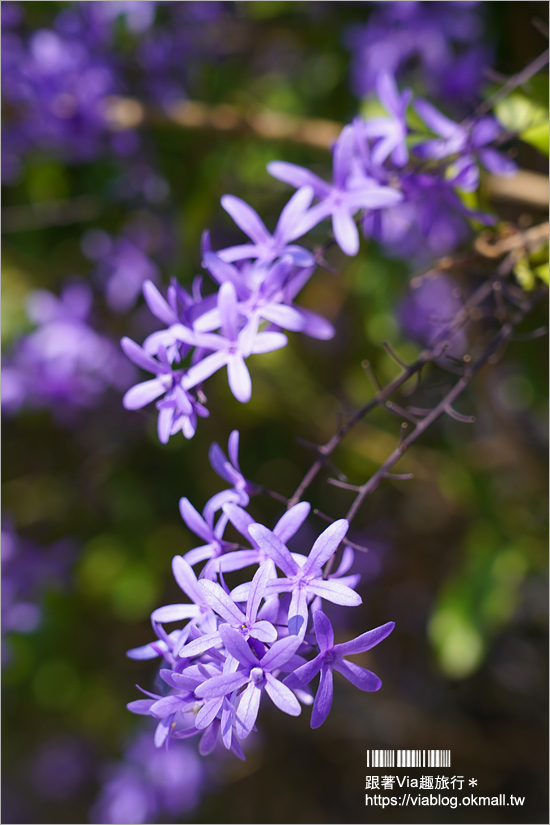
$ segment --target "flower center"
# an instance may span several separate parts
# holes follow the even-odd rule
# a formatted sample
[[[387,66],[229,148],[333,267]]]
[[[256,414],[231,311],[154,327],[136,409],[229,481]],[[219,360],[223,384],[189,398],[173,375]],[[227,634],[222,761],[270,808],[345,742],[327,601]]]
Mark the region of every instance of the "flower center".
[[[257,684],[263,680],[264,674],[262,668],[258,667],[255,667],[251,670],[250,675],[251,681]]]

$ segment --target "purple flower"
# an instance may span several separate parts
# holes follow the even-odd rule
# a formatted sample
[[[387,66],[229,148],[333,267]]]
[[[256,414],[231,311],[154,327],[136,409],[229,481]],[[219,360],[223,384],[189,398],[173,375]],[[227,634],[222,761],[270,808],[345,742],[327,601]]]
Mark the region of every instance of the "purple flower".
[[[274,233],[270,235],[264,224],[256,212],[242,200],[232,195],[224,195],[221,200],[222,206],[230,215],[238,226],[249,236],[253,243],[227,248],[218,252],[219,257],[227,262],[255,259],[260,263],[267,264],[285,255],[290,255],[295,264],[301,266],[310,266],[315,262],[311,252],[300,246],[288,244],[305,233],[301,228],[303,219],[313,198],[313,190],[306,186],[296,192],[282,211]]]
[[[333,670],[338,671],[355,686],[364,691],[375,691],[381,688],[382,682],[375,674],[366,669],[346,660],[345,656],[363,652],[375,646],[390,634],[395,626],[395,622],[389,622],[377,628],[362,634],[354,639],[334,646],[334,634],[331,622],[321,610],[314,612],[314,624],[319,653],[314,659],[299,667],[285,678],[284,684],[292,688],[297,688],[307,684],[320,672],[320,680],[311,715],[311,728],[317,728],[325,721],[331,708],[333,696]]]
[[[257,613],[271,575],[271,566],[267,563],[263,563],[258,569],[252,580],[245,611],[241,610],[221,586],[214,582],[206,579],[199,580],[199,587],[202,591],[205,603],[231,627],[238,631],[246,641],[251,638],[266,644],[274,643],[277,638],[277,631],[271,623],[263,620],[257,621]],[[187,644],[179,650],[179,656],[187,658],[197,656],[214,647],[222,644],[221,625],[215,632],[206,634]]]
[[[186,562],[191,566],[209,559],[217,559],[228,549],[229,545],[223,541],[223,535],[228,519],[223,513],[214,525],[214,516],[216,511],[212,508],[200,515],[187,498],[183,497],[179,503],[180,512],[183,520],[191,531],[203,539],[206,543],[187,552],[184,557]],[[206,569],[201,575],[207,575]]]
[[[293,331],[299,331],[309,336],[325,340],[334,336],[334,329],[328,321],[315,313],[293,303],[293,299],[309,279],[314,271],[314,267],[296,267],[294,259],[288,254],[269,267],[256,264],[241,271],[232,264],[225,261],[219,256],[205,249],[204,253],[204,264],[214,279],[221,283],[228,281],[232,283],[240,300],[240,311],[248,320],[248,327],[251,332],[259,327],[261,322],[267,322],[281,328]],[[221,325],[218,308],[214,308],[197,319],[193,327],[198,331],[208,331]]]
[[[151,283],[159,279],[159,269],[140,246],[147,246],[147,237],[121,237],[113,239],[100,230],[92,230],[85,235],[82,244],[84,253],[91,259],[97,261],[98,267],[97,274],[105,292],[105,296],[108,306],[115,312],[127,312],[133,307],[146,281]]]
[[[51,407],[58,416],[68,420],[79,409],[96,405],[110,386],[120,389],[127,387],[133,376],[133,369],[119,353],[114,342],[91,326],[92,294],[88,286],[82,283],[68,284],[58,296],[46,290],[34,290],[27,298],[27,315],[37,325],[33,331],[16,341],[12,352],[5,356],[7,385],[2,398],[5,412],[15,412],[23,405],[34,407]]]
[[[450,253],[471,234],[468,220],[474,219],[486,224],[494,223],[494,217],[466,207],[453,187],[453,182],[440,176],[412,173],[400,177],[405,200],[395,207],[368,214],[363,222],[363,232],[382,243],[388,256],[415,260],[419,264],[428,264],[435,258]]]
[[[299,563],[286,546],[276,535],[261,524],[250,525],[249,533],[256,542],[284,573],[285,577],[272,580],[267,587],[267,592],[274,593],[290,592],[292,595],[288,615],[288,627],[289,633],[303,638],[307,629],[308,617],[308,602],[317,596],[337,604],[356,606],[362,603],[361,597],[348,586],[337,581],[323,578],[322,567],[335,552],[347,533],[349,525],[345,519],[340,519],[326,528],[316,540],[303,564]]]
[[[371,163],[376,166],[381,164],[389,157],[396,166],[403,166],[407,163],[409,155],[406,140],[408,130],[405,119],[406,112],[412,96],[411,89],[406,89],[400,94],[394,78],[389,72],[382,72],[377,76],[376,86],[378,97],[390,115],[390,118],[372,118],[364,123],[363,132],[365,137],[378,139],[375,144],[371,154]]]
[[[352,70],[352,87],[357,97],[363,97],[374,90],[380,72],[388,72],[399,77],[406,77],[408,82],[416,81],[441,99],[462,107],[477,98],[484,81],[484,72],[491,64],[491,50],[483,44],[482,4],[465,2],[374,3],[366,25],[355,27],[348,32],[347,43],[353,53]]]
[[[43,798],[55,800],[68,800],[81,790],[90,774],[90,762],[89,743],[70,735],[61,735],[53,739],[49,739],[39,748],[27,768],[30,774],[33,788],[36,793]]]
[[[129,359],[140,368],[156,374],[156,378],[142,382],[130,388],[123,397],[124,408],[132,410],[140,409],[161,396],[166,396],[156,404],[159,410],[158,425],[158,435],[161,443],[167,443],[170,437],[181,430],[186,438],[192,438],[196,430],[197,417],[208,417],[208,410],[185,387],[185,370],[174,370],[165,348],[159,348],[157,360],[133,341],[126,337],[121,340],[121,347]],[[181,326],[180,336],[186,336],[189,342],[197,340],[192,332]]]
[[[433,277],[425,278],[417,288],[411,290],[398,309],[398,317],[405,333],[411,338],[424,345],[431,345],[449,325],[463,306],[459,296],[454,293],[458,285],[450,278],[442,273],[433,273]],[[440,342],[441,351],[440,355],[457,359],[461,358],[467,350],[468,340],[465,330],[461,327]],[[448,347],[443,351],[444,343]]]
[[[209,460],[212,467],[219,476],[232,485],[231,489],[224,490],[214,495],[205,506],[205,516],[220,509],[227,503],[234,503],[246,508],[250,500],[250,496],[256,492],[256,486],[245,478],[240,470],[238,454],[239,448],[239,432],[235,429],[230,435],[228,441],[228,458],[223,452],[219,445],[215,442],[209,447]]]
[[[355,134],[352,126],[345,126],[335,145],[333,152],[333,184],[329,184],[307,169],[291,163],[276,161],[269,163],[267,167],[270,174],[274,177],[296,187],[310,186],[321,202],[311,208],[303,222],[302,230],[310,229],[324,219],[331,216],[334,236],[342,251],[348,255],[356,255],[359,249],[359,235],[353,216],[361,209],[380,209],[395,205],[403,198],[399,192],[389,187],[379,186],[373,179],[354,176],[354,156]]]
[[[98,21],[111,23],[119,17],[123,17],[127,27],[133,34],[141,34],[146,31],[152,26],[155,16],[158,0],[124,0],[112,0],[108,3],[91,4],[91,13]]]
[[[185,378],[185,389],[191,389],[202,382],[223,367],[227,366],[229,385],[235,398],[243,403],[249,402],[252,392],[250,375],[245,363],[245,358],[252,354],[270,352],[286,345],[288,339],[280,332],[258,332],[246,326],[242,328],[239,322],[239,311],[237,295],[233,284],[226,282],[221,285],[218,295],[218,305],[221,321],[221,335],[203,334],[198,337],[199,344],[214,351],[190,368]]]
[[[235,723],[237,736],[241,739],[246,738],[254,726],[258,713],[261,696],[264,690],[275,705],[285,713],[295,716],[301,714],[301,707],[294,693],[279,681],[274,674],[280,672],[293,656],[302,642],[298,637],[292,636],[276,641],[268,651],[260,658],[256,657],[247,643],[238,631],[227,625],[222,625],[219,630],[228,652],[239,662],[240,668],[234,673],[215,676],[207,680],[195,690],[197,696],[209,699],[225,696],[245,688],[239,695]]]
[[[124,751],[123,760],[109,764],[104,772],[102,789],[90,813],[90,821],[98,823],[151,823],[166,817],[172,819],[190,813],[198,804],[205,784],[206,774],[204,764],[187,743],[173,743],[170,748],[156,749],[149,733],[145,731],[135,736]]]
[[[455,185],[467,191],[473,191],[479,186],[479,174],[476,162],[476,158],[493,174],[504,176],[514,175],[517,170],[517,165],[504,154],[487,145],[494,142],[502,135],[502,128],[496,119],[491,116],[484,117],[474,122],[457,123],[446,117],[427,101],[420,99],[415,104],[416,109],[428,127],[442,138],[419,143],[415,148],[415,152],[419,157],[429,159],[440,159],[457,155],[453,180]]]
[[[3,515],[1,539],[1,567],[2,571],[1,594],[1,614],[2,636],[12,633],[31,633],[39,627],[42,617],[42,604],[44,593],[65,583],[69,569],[75,554],[75,549],[70,540],[63,540],[49,547],[36,546],[16,532],[8,515]],[[2,643],[2,661],[4,665],[9,661],[9,648]]]
[[[174,655],[177,655],[179,647],[184,644],[192,626],[204,627],[206,633],[215,628],[214,615],[204,599],[204,594],[198,586],[198,580],[190,565],[180,556],[174,556],[172,563],[172,569],[175,580],[184,593],[190,598],[191,603],[184,603],[167,605],[154,610],[151,617],[154,626],[160,624],[173,622],[187,619],[192,620],[180,634],[178,642],[174,649]]]

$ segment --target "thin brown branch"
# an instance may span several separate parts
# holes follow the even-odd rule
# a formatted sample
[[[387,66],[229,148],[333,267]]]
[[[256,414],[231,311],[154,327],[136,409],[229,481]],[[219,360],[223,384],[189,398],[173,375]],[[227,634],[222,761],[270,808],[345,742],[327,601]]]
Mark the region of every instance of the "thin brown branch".
[[[532,251],[546,242],[548,223],[523,231],[517,231],[506,235],[507,243],[501,246],[496,242],[490,246],[490,258],[496,257],[496,253],[506,256],[497,268],[496,274],[483,282],[452,320],[441,330],[429,347],[425,348],[413,364],[403,366],[401,372],[386,387],[381,387],[368,363],[362,363],[374,385],[375,397],[349,417],[326,443],[317,447],[317,456],[305,474],[288,503],[289,508],[300,501],[321,470],[327,465],[331,456],[351,430],[376,407],[384,406],[391,412],[400,414],[416,427],[410,436],[403,435],[399,450],[421,426],[423,431],[426,421],[430,422],[433,411],[411,407],[403,408],[391,400],[391,396],[399,390],[405,391],[410,378],[418,377],[426,364],[441,358],[451,337],[480,311],[482,306],[490,296],[505,292],[501,288],[512,271],[515,263],[514,254],[520,246],[527,247]],[[456,412],[452,406],[454,398],[448,398],[442,411],[464,422],[471,423],[471,417]],[[459,364],[470,374],[472,368],[470,356],[466,355]],[[521,291],[518,296],[519,312],[523,312],[526,297]],[[424,416],[421,421],[416,420],[416,415]],[[498,354],[496,350],[491,356]]]
[[[473,295],[470,300],[457,315],[436,337],[430,346],[421,353],[414,363],[402,369],[401,373],[385,387],[378,390],[374,398],[354,413],[347,421],[343,423],[329,441],[318,447],[318,457],[310,467],[289,501],[289,508],[297,503],[314,480],[328,459],[340,444],[343,439],[356,424],[377,407],[385,404],[395,392],[403,387],[413,376],[417,375],[426,364],[440,356],[445,342],[468,321],[470,308],[482,304],[491,294],[493,287],[493,279],[484,282]]]
[[[162,109],[150,105],[146,105],[132,98],[118,96],[109,98],[106,105],[106,118],[111,128],[115,131],[138,127],[144,124],[159,126],[175,126],[187,129],[209,130],[253,134],[261,138],[275,140],[285,140],[327,150],[337,138],[344,126],[339,122],[315,118],[303,118],[266,109],[244,110],[230,104],[208,104],[198,101],[184,100],[178,101]]]
[[[46,201],[29,204],[14,205],[2,208],[2,234],[26,231],[90,221],[96,219],[101,212],[102,205],[100,200],[90,195],[82,195],[70,199],[53,201]]]
[[[260,139],[281,140],[325,150],[330,149],[342,130],[344,125],[337,121],[315,118],[305,118],[267,109],[242,109],[232,104],[207,104],[199,101],[181,100],[161,109],[129,97],[113,96],[106,100],[106,119],[109,126],[114,132],[146,125],[165,127],[169,126],[192,130],[231,132],[254,135]],[[544,209],[548,203],[548,176],[521,170],[511,180],[488,174],[485,180],[489,197],[528,203]]]
[[[468,118],[466,122],[479,119],[489,113],[499,103],[511,94],[516,89],[524,85],[540,71],[544,69],[548,63],[549,59],[549,50],[547,49],[522,70],[511,77],[492,95],[477,108],[473,116]]]
[[[504,324],[484,351],[474,363],[470,364],[467,370],[440,402],[419,422],[415,428],[395,449],[379,469],[362,485],[346,515],[348,522],[353,519],[365,498],[378,487],[380,482],[414,442],[441,416],[450,411],[456,399],[463,393],[479,370],[508,342],[517,327],[538,303],[547,290],[542,289],[525,302],[523,307],[516,310],[510,319]]]
[[[476,238],[475,249],[482,256],[488,258],[497,258],[518,249],[523,250],[526,254],[534,251],[548,241],[550,223],[545,222],[521,231],[511,226],[495,238],[490,232],[483,232]]]

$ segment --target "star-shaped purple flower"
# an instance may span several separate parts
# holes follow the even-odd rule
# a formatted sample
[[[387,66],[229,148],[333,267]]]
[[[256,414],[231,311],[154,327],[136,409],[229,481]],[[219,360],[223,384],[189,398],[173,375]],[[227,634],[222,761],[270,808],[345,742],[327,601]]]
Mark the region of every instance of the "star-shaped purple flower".
[[[269,352],[285,346],[287,342],[286,336],[278,332],[258,332],[241,326],[237,294],[232,282],[227,281],[221,285],[218,295],[218,306],[221,322],[221,335],[205,334],[198,336],[200,346],[214,351],[192,366],[187,373],[184,383],[185,389],[191,389],[225,366],[227,366],[229,385],[235,398],[243,403],[250,401],[252,389],[250,375],[244,359],[252,354]]]
[[[282,211],[274,233],[270,234],[256,211],[242,200],[232,195],[224,195],[221,200],[222,205],[238,226],[249,236],[253,243],[226,248],[218,252],[219,257],[228,262],[255,259],[266,265],[284,255],[290,255],[298,266],[310,266],[315,262],[311,252],[303,247],[289,243],[304,234],[306,230],[301,230],[301,222],[309,207],[313,198],[313,190],[307,186],[299,189],[292,197]]]
[[[332,216],[332,225],[335,239],[344,253],[351,256],[356,255],[359,249],[359,235],[353,216],[361,209],[379,209],[395,205],[403,198],[398,191],[389,187],[380,186],[370,178],[360,178],[354,175],[354,156],[355,134],[352,126],[345,126],[333,149],[333,181],[332,185],[323,180],[309,170],[291,163],[276,161],[269,163],[267,167],[269,173],[276,178],[297,187],[310,186],[321,201],[309,210],[302,226],[302,230],[307,231],[327,217]]]
[[[479,183],[479,173],[476,163],[476,158],[493,174],[504,176],[514,175],[517,170],[516,164],[504,154],[489,146],[502,135],[502,127],[494,117],[488,116],[473,122],[458,123],[448,118],[426,100],[421,99],[416,101],[415,108],[428,127],[440,137],[421,143],[415,147],[415,152],[419,157],[429,159],[440,159],[456,155],[454,184],[467,191],[474,191]]]
[[[391,633],[395,626],[395,622],[389,622],[379,627],[362,634],[354,639],[334,646],[334,633],[330,621],[322,611],[316,611],[314,615],[314,624],[319,653],[314,659],[299,667],[285,678],[284,684],[294,689],[306,685],[320,672],[320,680],[311,715],[311,728],[317,728],[326,720],[332,704],[333,694],[333,670],[337,670],[354,685],[364,691],[377,691],[383,683],[374,673],[351,662],[346,661],[345,656],[366,651],[378,644]]]
[[[277,535],[261,524],[250,525],[249,533],[258,545],[275,563],[286,577],[271,580],[267,586],[267,592],[277,593],[288,592],[292,593],[288,616],[288,629],[290,634],[304,638],[308,620],[308,602],[317,596],[337,604],[349,606],[356,606],[362,603],[361,597],[348,586],[338,581],[323,578],[322,567],[335,552],[347,533],[349,525],[345,519],[341,519],[328,526],[315,541],[307,558],[300,564]]]
[[[193,438],[197,423],[197,416],[206,417],[210,414],[205,407],[184,388],[184,370],[174,370],[165,348],[160,346],[156,359],[128,337],[121,339],[122,349],[130,360],[141,368],[155,374],[155,378],[144,381],[130,388],[123,397],[124,408],[131,410],[140,409],[163,394],[164,398],[156,403],[159,411],[158,424],[158,432],[160,443],[167,443],[170,436],[181,430],[186,438]]]
[[[181,603],[162,606],[153,611],[151,617],[154,627],[163,624],[187,619],[191,620],[181,632],[173,648],[173,655],[178,656],[180,650],[186,642],[192,626],[197,626],[207,633],[215,630],[216,626],[215,615],[205,601],[203,592],[198,586],[198,579],[187,561],[180,556],[173,557],[172,566],[173,574],[177,583],[183,591],[190,599],[192,603]]]
[[[252,638],[264,643],[274,643],[277,638],[277,630],[270,622],[263,620],[257,621],[257,613],[266,589],[267,583],[271,577],[271,565],[267,562],[260,566],[253,577],[246,606],[245,613],[240,609],[222,587],[215,582],[204,579],[199,580],[199,587],[202,591],[204,602],[228,624],[240,633],[245,640]],[[180,649],[179,656],[188,658],[196,656],[222,643],[222,637],[219,629],[204,635],[190,642]]]
[[[301,640],[293,635],[276,641],[268,651],[259,659],[255,656],[247,642],[237,630],[227,625],[222,625],[219,630],[228,653],[239,661],[240,667],[235,673],[224,674],[208,679],[195,690],[196,696],[208,699],[213,699],[230,694],[245,688],[239,696],[235,722],[236,735],[241,739],[246,738],[252,729],[257,717],[261,696],[264,690],[279,709],[290,715],[296,716],[301,713],[301,707],[294,693],[273,674],[284,669],[301,644]]]

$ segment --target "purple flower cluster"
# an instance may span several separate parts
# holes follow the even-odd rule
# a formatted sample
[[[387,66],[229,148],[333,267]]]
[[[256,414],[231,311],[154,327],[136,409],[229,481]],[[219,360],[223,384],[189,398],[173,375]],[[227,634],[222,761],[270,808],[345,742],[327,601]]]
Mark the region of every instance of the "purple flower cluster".
[[[189,813],[199,804],[206,776],[204,764],[193,749],[183,742],[169,749],[156,749],[148,732],[140,732],[129,744],[124,753],[124,761],[106,766],[102,790],[90,813],[91,821],[98,823],[129,823],[133,825],[158,821],[166,821],[163,817],[176,818]]]
[[[206,55],[217,57],[222,46],[221,30],[213,24],[223,11],[220,3],[160,3],[155,0],[135,2],[83,2],[66,6],[57,13],[50,27],[26,33],[24,23],[24,5],[8,1],[2,4],[2,87],[5,110],[2,149],[2,177],[4,182],[13,183],[19,178],[23,157],[37,148],[61,156],[64,162],[88,162],[105,153],[123,158],[135,156],[139,148],[138,133],[131,129],[111,130],[107,116],[109,96],[126,94],[137,87],[139,96],[167,103],[185,96],[190,66],[198,67]],[[117,44],[118,20],[123,22],[130,48],[118,49]],[[152,27],[159,5],[167,19],[165,25]],[[201,7],[211,7],[205,12]]]
[[[159,440],[164,443],[179,430],[189,439],[196,433],[197,418],[208,415],[201,384],[220,369],[227,368],[229,386],[236,399],[244,403],[251,398],[252,384],[246,361],[251,355],[280,349],[288,342],[284,331],[298,331],[323,340],[334,335],[330,323],[294,303],[294,299],[315,270],[315,255],[296,241],[318,224],[330,217],[335,241],[346,255],[357,255],[360,244],[359,228],[391,249],[391,254],[417,259],[450,252],[467,235],[469,218],[491,223],[492,218],[466,207],[459,190],[473,191],[479,183],[478,160],[496,174],[512,175],[516,168],[508,158],[489,145],[499,139],[502,127],[490,116],[465,124],[454,123],[422,99],[415,103],[417,112],[440,138],[429,137],[427,131],[413,134],[406,121],[413,94],[408,89],[401,92],[388,72],[377,75],[377,92],[388,116],[365,120],[357,118],[343,129],[333,148],[332,180],[327,182],[306,168],[282,161],[268,163],[268,172],[297,190],[283,209],[273,233],[268,230],[257,213],[246,203],[230,194],[222,197],[222,206],[248,238],[247,242],[213,252],[208,232],[203,236],[203,266],[219,288],[216,294],[203,295],[201,279],[197,278],[190,294],[174,280],[165,299],[151,281],[145,281],[143,292],[150,310],[167,328],[149,335],[142,347],[126,337],[121,344],[130,360],[156,377],[131,388],[123,399],[127,409],[138,409],[157,399]]]
[[[74,548],[70,540],[62,541],[48,548],[39,546],[25,539],[14,530],[9,517],[3,516],[1,539],[2,554],[1,620],[3,637],[11,633],[30,633],[37,629],[42,619],[41,601],[44,591],[50,587],[59,585],[66,577],[68,569],[74,557]],[[2,641],[2,665],[9,661],[9,650]]]
[[[324,601],[348,607],[360,605],[362,601],[355,589],[360,576],[348,573],[355,554],[346,544],[338,570],[330,574],[322,569],[345,541],[349,523],[344,518],[333,523],[320,534],[307,554],[289,551],[287,544],[300,530],[311,509],[307,502],[300,502],[282,516],[272,530],[254,521],[246,510],[254,486],[245,480],[238,466],[238,434],[235,430],[230,437],[228,459],[216,443],[209,452],[213,468],[233,486],[211,498],[200,515],[186,498],[180,499],[180,512],[187,525],[205,544],[173,558],[173,576],[190,601],[158,607],[150,616],[157,640],[128,652],[133,659],[164,658],[159,672],[165,689],[159,694],[143,691],[149,698],[130,702],[128,708],[137,714],[150,715],[158,720],[154,743],[160,747],[170,738],[182,739],[200,735],[200,754],[210,754],[218,741],[244,759],[241,743],[254,730],[262,698],[266,696],[282,712],[297,717],[303,705],[313,704],[312,727],[317,727],[327,718],[332,702],[332,673],[335,669],[363,691],[377,691],[382,684],[377,675],[345,659],[346,655],[367,651],[393,631],[392,621],[351,641],[335,645],[331,624],[321,609]],[[229,591],[224,578],[225,573],[256,568],[252,578]],[[225,529],[230,523],[243,537],[246,547],[224,540]],[[320,671],[321,679],[315,700],[307,685]],[[183,627],[168,632],[164,625],[185,622]],[[202,564],[199,576],[192,568]]]
[[[124,351],[135,364],[156,375],[154,379],[143,382],[127,392],[123,402],[128,409],[137,409],[157,398],[159,439],[164,443],[180,429],[188,439],[194,435],[198,418],[208,415],[201,384],[220,369],[226,368],[230,389],[237,400],[244,403],[251,398],[252,384],[246,361],[251,355],[276,350],[286,345],[287,337],[281,330],[298,331],[317,339],[327,339],[333,336],[333,328],[324,318],[295,304],[294,299],[314,272],[315,262],[312,253],[294,242],[325,217],[332,214],[338,241],[350,252],[357,230],[351,216],[362,208],[381,208],[400,200],[399,192],[367,182],[363,187],[355,181],[351,192],[347,190],[349,132],[345,130],[335,149],[335,184],[330,186],[306,171],[285,163],[277,166],[289,170],[288,177],[298,181],[298,190],[283,209],[274,232],[270,233],[255,211],[238,197],[225,195],[221,204],[251,241],[214,252],[207,232],[203,239],[203,266],[219,288],[216,293],[203,296],[200,277],[196,279],[191,294],[173,280],[165,299],[150,281],[145,281],[143,293],[150,310],[168,328],[151,334],[141,347],[127,337],[121,341]],[[309,177],[305,186],[300,183],[300,175]],[[320,202],[310,208],[315,194]]]
[[[371,2],[368,22],[363,26],[355,26],[347,33],[347,43],[353,54],[352,73],[352,88],[359,98],[375,90],[378,74],[383,71],[415,81],[426,89],[431,96],[459,107],[469,104],[477,98],[484,79],[484,71],[491,65],[492,49],[485,44],[483,34],[482,4],[477,2]]]
[[[377,77],[378,97],[390,117],[355,121],[355,128],[362,142],[362,153],[367,167],[380,183],[386,183],[397,175],[403,199],[393,208],[367,214],[363,221],[363,232],[381,243],[386,254],[410,260],[418,264],[429,264],[434,258],[454,251],[470,234],[470,219],[489,224],[495,222],[491,216],[467,206],[461,193],[477,190],[479,183],[478,162],[495,174],[509,176],[515,174],[516,166],[506,155],[491,146],[502,137],[503,129],[492,115],[456,124],[424,99],[414,101],[414,108],[426,126],[426,132],[410,129],[406,121],[407,108],[413,98],[409,90],[399,93],[395,80],[389,74],[379,73]],[[430,137],[434,133],[440,137]]]
[[[22,11],[21,7],[6,2],[6,15],[2,15],[2,52],[3,96],[7,109],[3,138],[3,179],[11,182],[18,177],[22,156],[36,146],[59,153],[66,159],[77,161],[91,160],[106,146],[123,153],[135,147],[136,135],[118,135],[107,144],[104,99],[118,90],[116,68],[103,45],[103,39],[96,26],[90,25],[84,10],[80,14],[68,9],[58,15],[52,28],[35,30],[27,38],[17,27]]]
[[[397,315],[404,332],[412,339],[426,346],[431,346],[463,307],[458,286],[450,277],[440,272],[434,272],[417,286],[411,289],[398,308]],[[467,352],[468,339],[465,329],[460,327],[450,337],[446,336],[441,343],[439,355],[444,356],[446,366],[449,358],[460,359]],[[443,352],[443,342],[446,348]]]
[[[89,230],[84,236],[81,244],[84,254],[97,265],[96,277],[110,309],[117,313],[125,313],[132,309],[141,293],[145,280],[155,282],[159,281],[159,269],[149,255],[151,243],[150,233],[138,227],[127,226],[119,237],[112,237],[100,229]]]
[[[65,287],[59,297],[47,290],[35,290],[28,295],[26,306],[28,317],[36,325],[33,331],[16,342],[12,352],[7,354],[3,362],[3,384],[2,407],[6,414],[16,414],[22,407],[49,407],[62,417],[69,418],[76,410],[94,406],[109,386],[121,391],[132,381],[133,370],[111,339],[91,326],[92,293],[87,284],[73,283]]]

